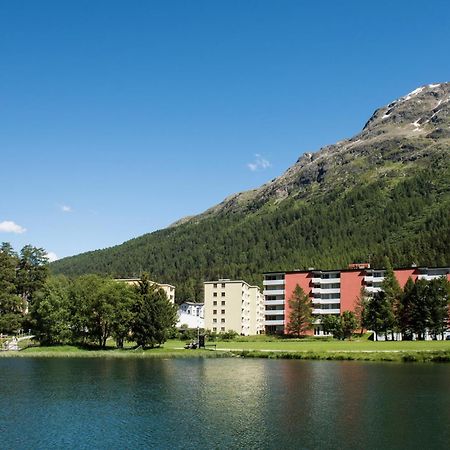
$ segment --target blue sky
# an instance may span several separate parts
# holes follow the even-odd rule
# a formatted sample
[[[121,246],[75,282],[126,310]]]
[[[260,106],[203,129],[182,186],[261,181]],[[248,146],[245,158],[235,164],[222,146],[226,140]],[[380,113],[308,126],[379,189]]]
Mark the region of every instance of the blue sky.
[[[374,109],[422,85],[450,80],[450,3],[442,1],[310,2],[279,0],[170,1],[12,1],[0,0],[0,241],[10,241],[17,249],[27,243],[43,247],[60,257],[117,244],[128,239],[164,227],[186,215],[200,213],[232,193],[256,187],[282,173],[304,153],[358,133]]]

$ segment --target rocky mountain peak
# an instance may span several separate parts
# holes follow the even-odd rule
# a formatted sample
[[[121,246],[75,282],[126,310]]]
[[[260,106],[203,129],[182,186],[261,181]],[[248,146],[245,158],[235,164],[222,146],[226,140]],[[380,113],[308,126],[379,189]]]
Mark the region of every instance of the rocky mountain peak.
[[[363,132],[375,134],[385,133],[395,128],[407,134],[412,133],[420,134],[426,132],[435,127],[439,128],[442,126],[448,129],[449,119],[450,83],[430,84],[419,88],[381,108],[376,110],[364,127]]]
[[[232,195],[219,204],[211,208],[196,219],[218,213],[242,210],[252,210],[271,200],[279,202],[290,196],[307,197],[312,191],[333,189],[336,183],[348,185],[356,174],[369,168],[380,166],[386,162],[414,161],[427,155],[427,151],[435,151],[436,145],[442,153],[450,136],[450,82],[423,86],[375,111],[360,133],[351,138],[340,141],[335,144],[326,146],[316,152],[306,152],[283,174],[257,189]]]

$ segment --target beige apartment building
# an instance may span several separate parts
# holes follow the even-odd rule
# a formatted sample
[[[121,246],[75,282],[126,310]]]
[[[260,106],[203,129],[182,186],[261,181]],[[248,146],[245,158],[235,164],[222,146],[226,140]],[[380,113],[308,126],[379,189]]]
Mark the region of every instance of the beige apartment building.
[[[167,297],[172,304],[176,303],[175,302],[175,286],[167,284],[159,283],[153,281],[149,281],[151,285],[156,285],[160,288],[166,293]],[[115,281],[123,282],[128,284],[131,285],[137,285],[140,280],[140,278],[121,278],[119,279],[115,279]]]
[[[220,279],[216,281],[204,282],[204,308],[205,328],[217,332],[235,331],[241,335],[254,335],[263,333],[265,328],[264,326],[265,314],[263,297],[258,286],[250,286],[247,282],[240,280]]]

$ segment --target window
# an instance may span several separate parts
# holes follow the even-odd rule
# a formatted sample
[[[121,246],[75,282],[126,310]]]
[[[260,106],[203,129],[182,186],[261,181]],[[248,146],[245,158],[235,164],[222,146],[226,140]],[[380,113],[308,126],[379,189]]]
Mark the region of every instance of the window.
[[[223,288],[225,288],[225,283],[222,283],[221,286]]]
[[[221,327],[221,331],[225,331],[225,327]]]
[[[221,295],[223,297],[225,297],[225,292],[222,292]]]
[[[221,321],[221,323],[225,323],[225,318],[222,318]]]
[[[216,306],[217,305],[217,301],[213,301],[213,306]]]
[[[225,301],[221,301],[221,305],[224,306],[225,306]]]
[[[327,289],[336,289],[340,288],[340,283],[329,283],[331,284],[326,284],[321,286],[321,288],[326,290]]]
[[[213,286],[213,288],[217,288],[217,283],[214,283]]]
[[[225,314],[225,310],[223,308],[221,311],[221,314]]]
[[[213,314],[217,314],[217,310],[215,310],[217,309],[213,310]]]
[[[340,294],[338,293],[336,294],[319,294],[315,295],[315,298],[328,299],[340,299]]]
[[[333,304],[322,304],[320,309],[326,310],[329,309],[340,309],[340,303],[335,303]]]
[[[217,328],[215,327],[213,327],[213,331],[217,331]]]
[[[213,323],[217,323],[217,319],[215,318],[213,318]]]
[[[213,297],[217,297],[217,292],[214,292],[213,295]]]

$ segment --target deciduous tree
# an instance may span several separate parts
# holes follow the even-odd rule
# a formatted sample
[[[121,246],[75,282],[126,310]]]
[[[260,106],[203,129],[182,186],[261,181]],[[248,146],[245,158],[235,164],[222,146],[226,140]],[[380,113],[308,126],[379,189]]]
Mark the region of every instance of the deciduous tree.
[[[137,344],[144,348],[150,346],[160,345],[167,340],[170,330],[175,326],[177,319],[177,310],[175,306],[170,303],[164,291],[156,285],[151,283],[146,272],[141,277],[141,278],[136,288],[137,298],[133,308],[134,316],[132,322],[132,335]]]

